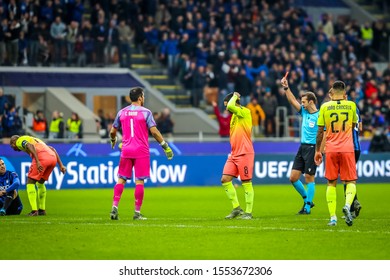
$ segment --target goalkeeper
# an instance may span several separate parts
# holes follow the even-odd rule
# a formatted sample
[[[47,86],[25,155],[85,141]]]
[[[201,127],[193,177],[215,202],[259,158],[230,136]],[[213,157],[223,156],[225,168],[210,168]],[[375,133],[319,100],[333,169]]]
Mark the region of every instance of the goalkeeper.
[[[135,200],[135,210],[133,220],[143,220],[147,219],[141,213],[141,208],[144,196],[144,180],[150,178],[150,157],[148,137],[148,130],[161,146],[169,160],[173,158],[173,153],[171,149],[165,141],[157,128],[152,112],[148,109],[144,107],[145,95],[142,87],[131,88],[129,95],[132,104],[120,110],[115,119],[110,132],[111,144],[113,149],[117,141],[117,130],[122,129],[122,143],[118,174],[118,181],[114,187],[113,206],[109,217],[113,220],[118,220],[118,207],[124,188],[126,181],[132,178],[134,167],[135,181],[135,190],[134,194]]]

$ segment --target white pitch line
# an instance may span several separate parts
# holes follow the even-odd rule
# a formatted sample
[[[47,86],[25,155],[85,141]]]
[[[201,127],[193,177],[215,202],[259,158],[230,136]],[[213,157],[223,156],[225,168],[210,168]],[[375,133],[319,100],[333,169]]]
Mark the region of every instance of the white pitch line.
[[[315,232],[332,232],[351,233],[374,234],[390,234],[390,231],[362,231],[353,227],[348,230],[335,227],[324,229],[291,228],[281,227],[272,227],[250,226],[236,226],[232,225],[220,226],[210,226],[196,225],[174,224],[151,224],[147,222],[145,223],[142,221],[137,221],[133,223],[123,223],[116,221],[109,223],[96,223],[90,222],[84,223],[81,225],[98,226],[123,226],[132,227],[155,228],[187,228],[210,229],[248,229],[260,231],[286,231]],[[76,223],[68,222],[59,222],[53,223],[49,221],[44,221],[37,223],[33,220],[29,221],[18,221],[16,220],[11,223],[18,224],[48,224],[69,225],[73,225]]]

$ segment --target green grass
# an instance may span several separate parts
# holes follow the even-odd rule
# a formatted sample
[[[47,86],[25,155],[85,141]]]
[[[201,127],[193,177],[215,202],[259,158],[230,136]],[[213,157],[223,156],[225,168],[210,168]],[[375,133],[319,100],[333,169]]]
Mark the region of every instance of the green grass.
[[[390,208],[389,204],[390,184],[360,184],[358,188],[359,199],[364,207],[361,214],[354,222],[353,227],[348,227],[341,218],[344,201],[341,184],[338,188],[338,212],[339,222],[337,227],[327,227],[329,217],[326,202],[324,185],[317,186],[315,200],[316,205],[311,215],[301,216],[295,215],[302,205],[300,198],[291,185],[277,186],[255,186],[254,220],[224,220],[224,216],[230,212],[231,205],[221,187],[155,188],[146,188],[142,211],[149,219],[145,221],[133,221],[133,188],[126,188],[119,207],[120,221],[113,221],[109,219],[112,195],[112,189],[86,190],[73,190],[47,191],[47,216],[27,217],[30,208],[24,191],[20,192],[25,208],[22,215],[0,217],[0,227],[3,237],[1,259],[16,260],[60,260],[83,260],[87,259],[106,260],[232,260],[236,259],[267,260],[386,260],[390,259]],[[239,187],[238,192],[241,203],[245,206],[243,190]]]

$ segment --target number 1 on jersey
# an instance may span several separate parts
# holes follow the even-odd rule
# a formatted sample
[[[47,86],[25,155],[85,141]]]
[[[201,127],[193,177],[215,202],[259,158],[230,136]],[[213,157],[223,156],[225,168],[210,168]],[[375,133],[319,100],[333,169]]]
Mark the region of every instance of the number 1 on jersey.
[[[131,137],[134,137],[134,123],[133,119],[130,119],[130,123]]]

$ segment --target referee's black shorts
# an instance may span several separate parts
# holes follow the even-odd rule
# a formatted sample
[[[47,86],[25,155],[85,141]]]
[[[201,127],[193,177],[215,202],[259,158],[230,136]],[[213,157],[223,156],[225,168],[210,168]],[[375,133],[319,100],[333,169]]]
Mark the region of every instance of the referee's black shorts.
[[[305,174],[311,175],[315,175],[317,167],[314,161],[315,151],[315,145],[313,144],[301,144],[297,153],[295,157],[292,169],[294,170],[298,170]]]

